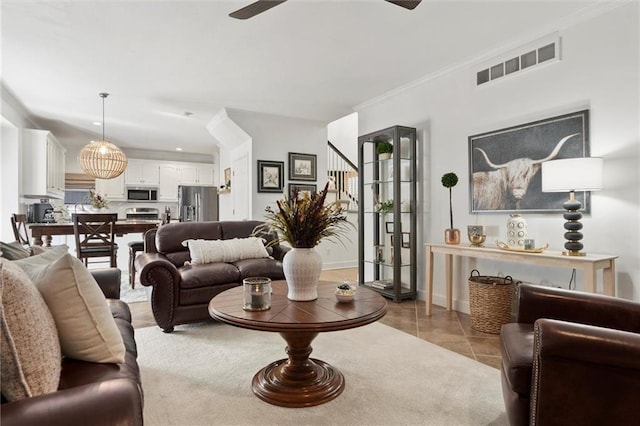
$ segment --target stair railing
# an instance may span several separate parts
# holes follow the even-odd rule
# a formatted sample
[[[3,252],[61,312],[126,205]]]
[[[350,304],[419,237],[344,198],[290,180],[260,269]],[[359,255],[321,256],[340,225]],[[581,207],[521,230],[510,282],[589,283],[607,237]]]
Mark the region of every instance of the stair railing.
[[[328,179],[333,182],[333,190],[335,191],[336,197],[335,201],[340,202],[346,208],[351,211],[357,210],[358,206],[358,167],[352,162],[336,147],[328,140],[327,170],[328,174]]]

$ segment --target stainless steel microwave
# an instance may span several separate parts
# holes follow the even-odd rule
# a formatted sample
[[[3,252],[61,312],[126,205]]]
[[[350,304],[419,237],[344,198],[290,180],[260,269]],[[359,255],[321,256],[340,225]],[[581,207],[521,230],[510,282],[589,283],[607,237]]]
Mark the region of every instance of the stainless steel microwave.
[[[152,202],[157,201],[157,192],[158,192],[156,188],[127,188],[127,200],[130,201],[144,202],[144,201],[148,202]]]

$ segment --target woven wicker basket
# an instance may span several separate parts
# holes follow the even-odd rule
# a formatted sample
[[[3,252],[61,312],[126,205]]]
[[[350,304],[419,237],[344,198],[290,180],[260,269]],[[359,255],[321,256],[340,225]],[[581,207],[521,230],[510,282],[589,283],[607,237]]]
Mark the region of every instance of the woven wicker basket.
[[[510,321],[512,303],[516,288],[515,284],[510,276],[503,277],[489,276],[480,276],[479,271],[475,269],[471,271],[469,279],[470,309],[471,325],[473,329],[487,333],[498,334],[502,326]]]

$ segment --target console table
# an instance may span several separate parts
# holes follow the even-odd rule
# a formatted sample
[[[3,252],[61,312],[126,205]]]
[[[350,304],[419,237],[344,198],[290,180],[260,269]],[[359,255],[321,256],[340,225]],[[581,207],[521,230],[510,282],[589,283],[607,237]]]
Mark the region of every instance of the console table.
[[[447,305],[447,310],[452,310],[453,257],[455,256],[497,260],[501,261],[532,264],[542,266],[548,266],[581,269],[584,274],[584,291],[596,293],[597,271],[601,269],[603,273],[603,287],[605,295],[615,296],[615,260],[618,256],[591,254],[584,256],[567,256],[557,251],[546,250],[541,253],[530,253],[509,251],[496,248],[476,247],[461,245],[450,245],[426,243],[425,248],[426,264],[425,268],[426,286],[426,313],[430,317],[432,310],[433,276],[434,253],[440,253],[444,255]]]

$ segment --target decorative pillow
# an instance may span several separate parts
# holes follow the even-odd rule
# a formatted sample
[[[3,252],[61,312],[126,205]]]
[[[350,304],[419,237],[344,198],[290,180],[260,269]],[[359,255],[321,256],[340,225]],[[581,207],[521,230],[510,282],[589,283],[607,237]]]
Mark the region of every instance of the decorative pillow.
[[[21,260],[19,264],[32,279],[42,295],[52,314],[56,324],[63,354],[71,358],[90,362],[109,363],[124,363],[125,347],[120,333],[103,294],[94,278],[80,260],[67,253],[47,266],[27,265],[28,261],[37,257]]]
[[[182,245],[189,248],[191,260],[191,264],[194,265],[217,262],[233,262],[239,260],[253,258],[264,258],[269,256],[261,238],[253,237],[247,238],[237,238],[226,240],[194,240],[192,239],[183,241]]]
[[[2,257],[9,260],[14,260],[23,259],[28,257],[32,254],[29,250],[24,248],[18,241],[8,243],[0,242],[0,250],[2,253]]]
[[[41,295],[26,274],[17,266],[8,261],[0,260],[0,308],[1,330],[0,337],[1,389],[2,395],[11,401],[53,392],[58,388],[61,370],[61,353],[56,326],[50,312]]]
[[[47,266],[56,260],[68,253],[68,246],[64,245],[59,245],[43,251],[42,253],[26,258],[13,261],[24,270],[31,279],[33,279],[33,275],[39,271],[43,266]]]
[[[47,250],[45,247],[37,245],[32,245],[30,248],[31,253],[32,257],[33,255],[37,255],[45,253]]]

